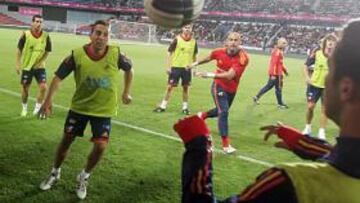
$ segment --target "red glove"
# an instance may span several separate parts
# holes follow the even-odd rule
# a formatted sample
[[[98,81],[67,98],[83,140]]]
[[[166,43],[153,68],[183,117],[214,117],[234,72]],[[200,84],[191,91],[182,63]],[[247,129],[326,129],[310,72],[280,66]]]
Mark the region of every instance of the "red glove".
[[[300,138],[304,136],[301,132],[294,128],[287,126],[283,125],[278,128],[276,134],[277,132],[278,137],[282,139],[290,149],[294,149],[294,148],[297,144]]]
[[[210,132],[206,124],[203,119],[202,119],[196,115],[188,117],[187,117],[178,121],[176,124],[174,124],[173,128],[178,134],[185,144],[197,137],[202,136],[208,137],[210,133]]]

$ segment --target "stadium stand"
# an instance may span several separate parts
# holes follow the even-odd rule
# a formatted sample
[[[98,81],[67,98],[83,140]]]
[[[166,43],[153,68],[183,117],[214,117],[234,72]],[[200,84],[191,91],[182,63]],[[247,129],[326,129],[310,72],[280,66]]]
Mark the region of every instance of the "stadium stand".
[[[270,0],[266,1],[260,0],[206,0],[204,12],[212,15],[204,16],[194,24],[195,28],[195,36],[201,46],[212,47],[221,45],[227,32],[232,31],[238,31],[242,33],[243,37],[243,45],[252,49],[261,50],[266,50],[272,46],[274,40],[280,37],[284,37],[288,39],[290,45],[287,51],[291,53],[301,54],[305,54],[310,47],[326,34],[334,31],[347,17],[342,18],[341,16],[347,16],[356,17],[360,15],[360,2],[353,0]],[[68,10],[67,24],[60,24],[56,22],[51,22],[45,25],[54,31],[75,32],[78,34],[84,34],[88,33],[88,29],[89,19],[109,19],[114,15],[89,12],[81,12]],[[143,1],[135,0],[47,0],[46,2],[68,3],[69,8],[74,3],[85,5],[116,8],[143,9]],[[139,27],[128,26],[124,28],[121,28],[122,34],[114,34],[115,37],[130,40],[137,37],[144,38],[150,31],[141,26]],[[173,38],[176,32],[167,30],[160,28],[156,28],[156,41],[167,43]],[[136,22],[145,22],[139,13],[135,12],[117,16],[121,20]],[[0,13],[22,22],[30,23],[28,17],[22,17],[17,14],[7,13],[0,9]],[[246,14],[255,14],[248,18],[240,16],[235,16],[226,20],[223,18],[217,18],[216,14],[229,14],[227,13]],[[287,18],[287,16],[299,16],[293,19]],[[323,20],[328,16],[325,22]],[[35,1],[39,3],[43,1]]]
[[[0,24],[3,25],[7,25],[22,26],[26,26],[27,24],[23,22],[9,16],[4,14],[0,13]]]

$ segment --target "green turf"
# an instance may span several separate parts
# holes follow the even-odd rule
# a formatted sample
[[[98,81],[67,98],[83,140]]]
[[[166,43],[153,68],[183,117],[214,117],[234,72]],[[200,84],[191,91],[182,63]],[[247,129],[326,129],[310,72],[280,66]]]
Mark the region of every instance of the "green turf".
[[[305,84],[301,73],[303,61],[296,59],[284,59],[291,75],[284,82],[284,100],[291,108],[287,110],[278,110],[276,104],[273,90],[263,97],[259,106],[254,106],[251,98],[267,82],[267,65],[269,56],[251,54],[250,64],[243,76],[239,90],[230,112],[230,134],[233,146],[239,149],[235,155],[214,154],[214,183],[215,191],[220,198],[237,193],[254,180],[255,176],[265,169],[264,166],[237,158],[238,154],[274,164],[286,161],[300,161],[295,156],[285,151],[277,149],[272,146],[276,138],[265,144],[262,139],[262,133],[258,130],[260,126],[281,121],[299,128],[304,127],[305,99]],[[51,191],[43,192],[37,188],[43,178],[47,176],[52,164],[55,150],[60,138],[67,110],[56,108],[52,118],[42,122],[32,117],[20,118],[20,97],[0,90],[0,121],[1,137],[0,158],[0,202],[77,202],[74,191],[75,177],[83,167],[91,146],[89,139],[90,129],[86,131],[87,137],[79,139],[73,145],[70,155],[63,165],[61,181]],[[180,168],[183,146],[178,141],[134,130],[114,124],[112,131],[110,144],[104,158],[92,174],[86,202],[180,202]],[[175,137],[172,127],[174,122],[181,117],[181,92],[178,88],[172,97],[166,112],[162,114],[156,114],[151,111],[160,101],[166,85],[165,63],[166,47],[162,46],[127,45],[122,45],[122,51],[133,60],[135,75],[132,89],[133,103],[129,106],[120,106],[116,120]],[[1,47],[0,52],[1,60],[0,89],[19,93],[19,77],[15,71],[15,52],[20,30],[0,29],[0,37]],[[71,49],[82,45],[88,41],[88,37],[51,33],[53,49],[47,62],[49,82],[60,61],[69,54]],[[191,92],[190,109],[193,113],[210,109],[214,106],[210,93],[211,80],[194,78]],[[53,102],[62,106],[68,106],[74,89],[73,77],[69,77],[63,83]],[[215,120],[209,120],[216,148],[221,147]],[[329,140],[333,143],[337,128],[331,122],[328,129]],[[200,57],[206,56],[210,50],[200,49]],[[203,65],[203,69],[214,70],[214,64]],[[319,121],[317,111],[314,126],[315,130]],[[31,96],[35,96],[36,85],[31,88]],[[29,102],[31,110],[34,102]]]

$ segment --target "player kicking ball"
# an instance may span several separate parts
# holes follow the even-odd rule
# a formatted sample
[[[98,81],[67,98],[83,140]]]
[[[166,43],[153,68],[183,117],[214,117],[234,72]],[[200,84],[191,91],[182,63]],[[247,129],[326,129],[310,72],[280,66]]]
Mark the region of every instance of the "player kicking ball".
[[[234,152],[237,150],[230,145],[228,121],[229,111],[235,97],[241,77],[248,64],[249,60],[248,54],[240,47],[241,41],[241,35],[236,32],[229,33],[225,43],[225,47],[213,50],[210,55],[203,59],[194,63],[187,68],[193,68],[199,65],[207,63],[215,59],[217,68],[215,72],[206,72],[196,71],[195,76],[207,79],[209,78],[213,80],[211,91],[216,107],[206,112],[199,113],[202,119],[218,117],[218,126],[222,141],[222,145],[224,153],[229,154]]]

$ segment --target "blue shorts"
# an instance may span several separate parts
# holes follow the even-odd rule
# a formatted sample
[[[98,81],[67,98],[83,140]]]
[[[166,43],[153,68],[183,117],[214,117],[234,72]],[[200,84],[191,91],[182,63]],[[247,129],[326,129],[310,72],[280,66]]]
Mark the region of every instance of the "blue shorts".
[[[24,70],[22,71],[21,80],[21,84],[24,85],[30,85],[32,81],[32,80],[34,76],[38,84],[42,83],[46,83],[46,70],[44,68],[40,68],[38,69]]]
[[[174,67],[172,67],[171,70],[168,80],[168,84],[173,86],[177,86],[179,82],[179,81],[181,77],[182,85],[183,86],[189,86],[191,83],[192,76],[191,74],[191,70],[189,69]]]
[[[88,122],[90,121],[91,128],[92,132],[92,136],[91,141],[108,141],[110,135],[111,127],[111,118],[107,117],[99,117],[86,115],[77,113],[73,111],[69,110],[64,127],[64,133],[71,136],[75,137],[76,136],[82,137],[83,135]]]
[[[321,97],[321,102],[323,102],[323,96],[324,88],[320,88],[310,85],[309,85],[307,89],[307,100],[308,102],[317,103],[317,102]]]

